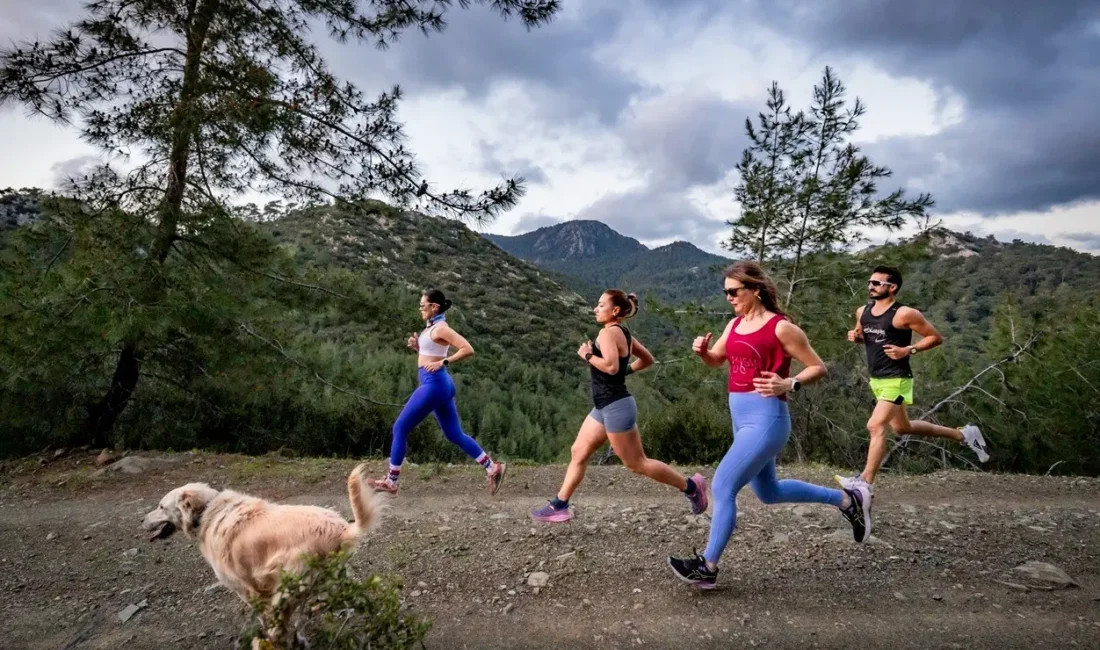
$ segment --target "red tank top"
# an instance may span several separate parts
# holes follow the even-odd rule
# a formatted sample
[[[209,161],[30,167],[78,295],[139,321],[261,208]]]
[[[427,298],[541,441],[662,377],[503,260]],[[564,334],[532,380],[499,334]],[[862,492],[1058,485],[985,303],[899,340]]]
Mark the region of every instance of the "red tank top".
[[[729,392],[751,392],[755,390],[753,379],[760,376],[762,371],[772,371],[782,378],[788,378],[792,358],[784,352],[781,342],[776,334],[776,328],[780,320],[786,320],[783,315],[777,314],[757,330],[748,334],[739,334],[735,331],[742,317],[735,318],[727,339],[725,348],[727,361],[729,362]],[[778,397],[783,400],[787,400],[785,394]]]

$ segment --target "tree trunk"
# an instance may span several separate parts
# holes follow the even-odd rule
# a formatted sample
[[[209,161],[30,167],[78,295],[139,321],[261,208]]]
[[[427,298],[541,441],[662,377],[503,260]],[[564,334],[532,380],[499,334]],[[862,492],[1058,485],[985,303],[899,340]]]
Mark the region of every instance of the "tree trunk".
[[[176,239],[186,185],[188,160],[195,130],[197,125],[190,106],[198,97],[200,65],[208,29],[219,8],[220,0],[205,0],[191,15],[184,37],[187,45],[184,72],[179,101],[175,107],[171,118],[172,138],[166,191],[158,212],[158,227],[148,264],[159,266],[164,264]],[[90,409],[82,429],[82,438],[95,446],[103,446],[138,384],[144,352],[140,343],[142,333],[134,333],[123,347],[108,391],[104,397]],[[154,302],[163,295],[163,287],[159,284],[158,273],[149,273],[142,294],[145,301]]]
[[[108,437],[129,401],[137,385],[140,374],[140,368],[144,353],[138,344],[128,343],[122,348],[109,389],[101,400],[91,407],[82,428],[80,442],[91,445],[95,448],[108,446]]]

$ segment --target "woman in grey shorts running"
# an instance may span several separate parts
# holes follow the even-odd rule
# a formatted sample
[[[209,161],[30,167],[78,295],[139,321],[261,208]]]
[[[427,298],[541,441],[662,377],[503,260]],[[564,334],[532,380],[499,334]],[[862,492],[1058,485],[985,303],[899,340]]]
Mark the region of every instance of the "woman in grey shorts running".
[[[616,288],[603,294],[594,310],[596,321],[603,326],[595,343],[585,342],[577,352],[590,367],[594,408],[585,419],[571,450],[571,460],[559,492],[549,503],[531,514],[535,520],[550,522],[565,522],[573,517],[568,501],[582,480],[590,457],[608,440],[616,454],[630,470],[676,488],[687,496],[694,514],[705,512],[708,503],[705,478],[697,472],[691,479],[687,479],[664,463],[645,456],[636,422],[638,406],[625,385],[625,376],[651,366],[655,361],[648,350],[622,325],[622,321],[635,315],[638,309],[638,298],[633,294],[627,295]],[[636,356],[637,360],[630,364],[631,356]]]

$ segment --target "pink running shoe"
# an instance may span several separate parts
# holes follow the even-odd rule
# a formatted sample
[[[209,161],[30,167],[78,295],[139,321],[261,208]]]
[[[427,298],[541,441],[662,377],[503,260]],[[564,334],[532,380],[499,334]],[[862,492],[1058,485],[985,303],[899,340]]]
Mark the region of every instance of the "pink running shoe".
[[[693,515],[699,515],[705,512],[708,506],[707,487],[706,478],[702,475],[697,473],[688,480],[695,484],[695,492],[688,498],[691,503]]]
[[[487,473],[488,477],[489,489],[490,495],[495,495],[504,480],[506,469],[506,463],[497,462],[493,464],[493,469]]]
[[[387,478],[380,479],[366,479],[367,485],[376,491],[387,493],[391,495],[396,495],[398,491],[398,485]]]
[[[560,509],[554,507],[553,504],[548,502],[545,506],[531,513],[532,518],[538,521],[553,523],[564,522],[568,521],[572,519],[572,510],[567,506]]]

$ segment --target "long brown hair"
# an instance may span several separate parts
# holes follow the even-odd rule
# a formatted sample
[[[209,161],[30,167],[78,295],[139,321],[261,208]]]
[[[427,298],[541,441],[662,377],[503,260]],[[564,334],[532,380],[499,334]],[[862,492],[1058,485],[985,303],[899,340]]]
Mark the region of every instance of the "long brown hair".
[[[625,320],[636,315],[639,307],[639,301],[636,295],[633,293],[628,294],[618,289],[608,289],[603,293],[610,298],[613,305],[619,309],[618,319]]]
[[[774,313],[785,315],[779,305],[777,288],[771,279],[758,264],[750,261],[739,261],[728,267],[724,272],[724,277],[737,280],[750,290],[758,290],[761,302],[766,309]]]

